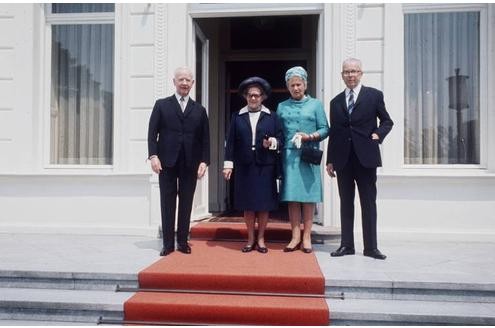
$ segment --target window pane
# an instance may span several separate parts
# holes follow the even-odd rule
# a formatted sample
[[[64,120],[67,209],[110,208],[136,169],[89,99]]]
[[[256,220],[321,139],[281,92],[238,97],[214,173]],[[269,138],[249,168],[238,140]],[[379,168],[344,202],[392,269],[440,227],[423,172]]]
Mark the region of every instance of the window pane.
[[[425,13],[405,15],[405,134],[404,147],[406,164],[480,164],[480,109],[479,105],[480,89],[479,12],[454,12],[452,13]]]
[[[52,13],[78,13],[99,12],[114,12],[115,5],[112,3],[53,3],[52,6]]]
[[[93,165],[112,164],[113,140],[113,88],[114,26],[110,24],[98,24],[92,25],[52,25],[51,119],[51,164],[84,164]]]

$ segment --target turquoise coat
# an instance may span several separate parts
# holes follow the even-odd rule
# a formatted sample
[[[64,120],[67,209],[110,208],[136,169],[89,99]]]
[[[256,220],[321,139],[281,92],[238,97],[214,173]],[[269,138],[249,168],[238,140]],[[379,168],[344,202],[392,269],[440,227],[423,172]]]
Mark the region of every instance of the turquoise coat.
[[[302,132],[310,134],[318,131],[321,140],[317,141],[303,143],[303,147],[306,146],[319,147],[319,142],[327,137],[329,133],[329,127],[322,103],[318,100],[307,96],[299,101],[290,98],[284,101],[279,104],[276,112],[280,120],[283,129],[284,139],[284,147],[282,151],[282,157],[283,177],[280,197],[281,201],[314,203],[322,201],[322,190],[320,165],[313,165],[300,160],[301,154],[301,149],[297,149],[291,141],[296,132]]]

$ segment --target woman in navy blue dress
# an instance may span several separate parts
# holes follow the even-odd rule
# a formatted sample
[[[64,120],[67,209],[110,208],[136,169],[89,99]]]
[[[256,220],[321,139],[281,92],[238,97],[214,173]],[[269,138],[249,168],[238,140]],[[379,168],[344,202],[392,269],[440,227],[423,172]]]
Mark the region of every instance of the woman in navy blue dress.
[[[226,180],[230,180],[232,173],[234,174],[234,209],[244,211],[244,217],[248,232],[248,244],[242,248],[242,252],[249,252],[255,249],[264,254],[268,251],[265,244],[264,234],[268,219],[269,211],[278,209],[278,200],[276,183],[277,173],[277,154],[282,144],[282,130],[276,115],[261,103],[270,95],[271,87],[267,81],[259,77],[250,77],[239,84],[239,94],[246,100],[247,105],[232,115],[225,151],[225,159],[223,173]],[[257,241],[255,235],[255,228],[256,218],[258,218],[258,230]]]

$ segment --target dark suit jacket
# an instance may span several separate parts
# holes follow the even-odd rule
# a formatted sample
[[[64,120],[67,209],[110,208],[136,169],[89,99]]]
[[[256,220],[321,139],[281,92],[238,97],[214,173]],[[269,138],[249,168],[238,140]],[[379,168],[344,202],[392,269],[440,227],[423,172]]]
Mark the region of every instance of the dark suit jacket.
[[[237,112],[232,115],[225,151],[225,160],[234,162],[240,164],[250,164],[254,162],[259,165],[273,165],[277,164],[277,151],[263,148],[262,143],[265,135],[276,138],[278,145],[277,149],[281,149],[282,145],[282,128],[276,115],[272,113],[261,112],[256,128],[255,152],[252,149],[252,131],[248,111],[244,113]]]
[[[374,88],[362,86],[350,118],[349,116],[344,91],[331,100],[330,107],[330,129],[328,146],[327,151],[327,164],[332,163],[336,172],[344,167],[348,160],[351,148],[351,143],[360,162],[364,167],[371,168],[382,166],[379,145],[390,131],[394,124],[385,108],[382,92]],[[377,133],[380,139],[375,141],[371,139],[371,133]],[[376,125],[378,117],[380,124]]]
[[[186,167],[197,168],[201,162],[210,163],[209,134],[209,124],[207,114],[204,107],[190,98],[183,113],[175,95],[166,98],[157,100],[155,104],[150,117],[148,133],[148,156],[157,155],[162,163],[165,167],[173,167],[176,163],[181,149],[183,146]]]

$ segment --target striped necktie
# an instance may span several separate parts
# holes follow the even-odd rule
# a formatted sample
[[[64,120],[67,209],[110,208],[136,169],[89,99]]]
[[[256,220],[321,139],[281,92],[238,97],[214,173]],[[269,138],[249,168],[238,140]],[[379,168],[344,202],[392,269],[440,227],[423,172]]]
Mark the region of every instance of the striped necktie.
[[[348,105],[347,108],[349,115],[351,115],[354,108],[355,103],[354,100],[354,93],[352,89],[351,88],[349,95]]]
[[[181,97],[180,100],[180,105],[183,112],[184,112],[185,108],[185,101],[184,97]]]

